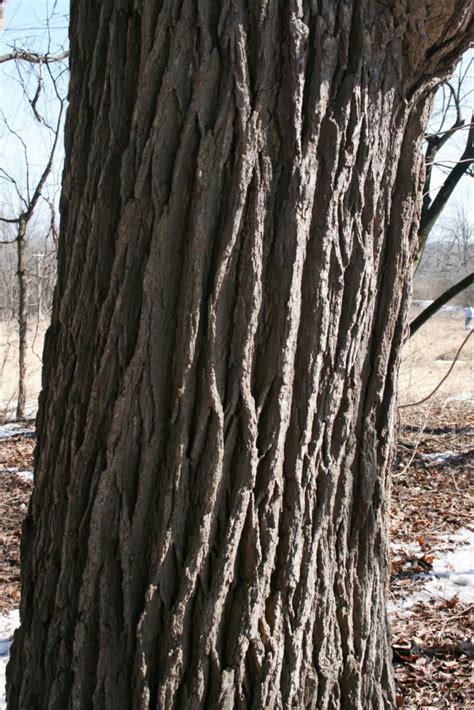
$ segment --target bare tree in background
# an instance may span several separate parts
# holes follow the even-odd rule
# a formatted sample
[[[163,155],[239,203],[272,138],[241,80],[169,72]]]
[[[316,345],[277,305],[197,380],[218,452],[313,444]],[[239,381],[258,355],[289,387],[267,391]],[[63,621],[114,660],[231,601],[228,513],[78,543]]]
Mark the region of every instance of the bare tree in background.
[[[430,124],[430,132],[425,136],[426,144],[425,160],[426,170],[423,201],[419,230],[419,240],[418,259],[422,254],[429,234],[442,213],[460,180],[465,175],[473,176],[474,152],[474,112],[471,113],[469,123],[463,116],[467,99],[472,93],[468,85],[469,73],[472,69],[473,59],[463,65],[462,61],[456,78],[445,83],[440,89],[441,105],[433,112]],[[457,139],[462,131],[466,136],[464,149],[460,157],[453,162],[439,159],[439,153],[449,142]],[[445,179],[439,190],[433,186],[434,169],[435,164],[445,175]],[[437,189],[436,196],[432,200],[432,192]],[[436,130],[433,130],[433,124],[437,124]]]
[[[16,248],[18,297],[17,317],[18,321],[18,393],[16,416],[19,420],[25,416],[26,394],[26,364],[28,313],[27,303],[28,295],[27,273],[25,259],[28,226],[39,208],[41,201],[45,201],[49,209],[54,210],[54,205],[49,196],[48,181],[53,171],[55,157],[62,140],[63,117],[65,105],[65,94],[61,80],[68,67],[63,63],[68,53],[53,56],[34,54],[15,49],[11,54],[0,57],[0,62],[14,61],[17,69],[17,78],[38,125],[38,141],[40,132],[44,141],[49,136],[49,151],[44,165],[41,171],[33,171],[28,144],[17,129],[11,125],[4,112],[0,112],[0,122],[4,128],[17,143],[23,156],[24,174],[20,177],[11,170],[0,167],[0,178],[4,188],[9,187],[11,197],[9,206],[0,217],[1,222],[14,226],[13,236],[2,241],[3,244],[14,244]],[[46,104],[52,98],[54,102],[53,120],[49,119]],[[34,94],[29,90],[33,76]],[[30,81],[25,80],[28,74]]]
[[[387,512],[398,362],[404,334],[421,198],[421,145],[434,89],[474,37],[471,0],[386,2],[186,2],[178,3],[75,0],[71,18],[71,81],[56,288],[51,326],[46,339],[34,491],[23,529],[21,627],[15,634],[7,675],[9,708],[142,708],[153,709],[250,708],[394,708],[396,704],[385,606],[388,571]]]
[[[473,63],[472,59],[466,62],[461,61],[455,76],[440,88],[434,110],[431,117],[429,130],[425,136],[426,143],[425,158],[425,180],[422,209],[418,234],[418,246],[415,259],[415,267],[416,277],[421,277],[431,259],[435,250],[427,248],[428,239],[434,227],[438,222],[462,176],[473,176],[474,152],[474,112],[468,111],[471,120],[467,123],[464,114],[471,101],[473,92],[470,88],[470,75]],[[455,283],[450,282],[432,304],[413,321],[410,327],[411,336],[438,311],[442,306],[472,285],[473,277],[469,266],[471,250],[472,228],[464,208],[458,206],[455,219],[448,227],[440,226],[444,232],[449,231],[449,245],[442,245],[438,251],[442,252],[444,260],[442,278],[445,278],[456,249],[459,267],[456,271]],[[440,157],[440,151],[450,143],[456,142],[463,133],[465,135],[464,148],[459,158],[455,160],[448,160]],[[435,165],[444,175],[444,181],[439,188],[434,185]],[[463,257],[459,261],[460,251]]]
[[[442,216],[436,226],[436,235],[432,233],[432,238],[427,241],[417,268],[417,277],[420,278],[424,276],[449,278],[452,283],[458,273],[462,276],[464,272],[471,271],[474,264],[474,226],[464,203],[458,200],[453,203],[446,219]]]

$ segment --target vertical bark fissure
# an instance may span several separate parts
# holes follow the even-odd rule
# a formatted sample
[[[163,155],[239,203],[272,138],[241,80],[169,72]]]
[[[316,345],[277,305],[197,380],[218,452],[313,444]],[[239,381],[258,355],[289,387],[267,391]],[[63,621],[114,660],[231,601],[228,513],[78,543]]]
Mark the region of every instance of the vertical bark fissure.
[[[257,9],[240,0],[215,8],[208,0],[146,4],[105,0],[100,6],[77,2],[73,10],[72,75],[59,275],[40,413],[35,492],[24,531],[22,627],[15,640],[9,674],[11,707],[241,707],[392,707],[393,693],[384,606],[387,577],[386,511],[395,378],[409,290],[408,273],[418,211],[418,139],[425,118],[418,74],[399,65],[402,48],[415,42],[407,3],[395,11],[368,4],[290,2]],[[427,84],[445,55],[439,46],[428,62]],[[437,33],[429,13],[416,21],[427,24],[425,51]]]

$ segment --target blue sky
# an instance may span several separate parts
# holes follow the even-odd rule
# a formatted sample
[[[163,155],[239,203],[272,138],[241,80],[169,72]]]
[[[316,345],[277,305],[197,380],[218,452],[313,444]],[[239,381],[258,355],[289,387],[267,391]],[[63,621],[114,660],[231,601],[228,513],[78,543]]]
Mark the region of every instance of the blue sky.
[[[7,45],[16,43],[22,46],[26,45],[32,49],[42,49],[48,45],[48,24],[51,33],[52,43],[57,48],[63,46],[67,40],[67,30],[69,14],[69,0],[9,0],[5,0],[4,5],[4,28],[0,36],[0,45],[4,54]]]
[[[0,34],[0,55],[8,52],[14,46],[40,52],[56,52],[67,46],[67,32],[70,0],[7,0],[4,4],[4,29]],[[40,130],[24,97],[18,79],[18,71],[13,63],[0,65],[0,107],[12,127],[21,134],[27,145],[31,177],[31,182],[42,172],[52,139],[48,133]],[[12,136],[4,126],[0,126],[0,145],[1,165],[21,183],[25,181],[25,169],[24,152],[19,141]],[[464,177],[453,199],[462,202],[474,221],[474,178]],[[449,143],[442,156],[446,160],[455,160],[462,152],[466,134],[463,130],[455,140]],[[471,94],[465,102],[464,118],[469,122],[471,110],[474,106],[474,62],[469,69]],[[16,200],[5,184],[0,182],[0,213],[9,208],[7,202]],[[35,77],[24,70],[23,75],[32,98],[37,84]],[[63,154],[61,146],[56,163],[56,184],[59,179]],[[442,173],[436,172],[433,186],[438,187],[442,184],[444,177]],[[51,109],[50,117],[54,118],[54,100],[43,106],[45,110]],[[470,50],[469,57],[474,58],[474,51]]]
[[[0,65],[0,144],[1,166],[25,189],[26,173],[25,151],[19,139],[12,135],[1,119],[5,117],[9,125],[25,142],[29,165],[30,185],[32,189],[43,170],[48,158],[52,139],[50,132],[41,127],[35,119],[22,91],[20,77],[24,83],[31,101],[35,93],[38,79],[26,63],[19,63],[19,69],[13,61]],[[68,45],[69,0],[7,0],[4,4],[4,28],[0,35],[0,54],[6,54],[16,47],[42,53],[46,52],[55,53]],[[12,217],[19,203],[13,187],[4,181],[0,181],[0,215]],[[38,107],[52,124],[57,116],[57,101],[45,92]],[[63,151],[61,142],[55,165],[54,178],[50,180],[50,195],[55,195],[60,174]]]

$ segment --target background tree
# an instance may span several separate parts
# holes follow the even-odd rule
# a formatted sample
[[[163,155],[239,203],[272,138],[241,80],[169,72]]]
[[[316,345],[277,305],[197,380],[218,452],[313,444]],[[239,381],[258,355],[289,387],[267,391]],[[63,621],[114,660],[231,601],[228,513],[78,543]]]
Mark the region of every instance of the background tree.
[[[470,115],[470,121],[467,125],[462,111],[466,100],[473,93],[469,88],[470,77],[469,73],[472,69],[473,59],[464,64],[460,63],[456,79],[443,84],[440,90],[440,107],[433,112],[429,134],[425,136],[426,143],[425,162],[426,168],[423,203],[419,229],[419,242],[418,259],[422,256],[429,234],[440,217],[461,178],[466,175],[472,175],[472,167],[474,163],[474,111]],[[466,135],[464,149],[458,159],[447,161],[439,156],[440,151],[450,142],[457,139],[462,130]],[[433,200],[434,189],[433,179],[435,166],[446,174],[443,183],[437,190]]]
[[[429,113],[432,92],[473,36],[472,4],[466,0],[396,4],[313,2],[266,4],[185,2],[180,5],[79,0],[72,5],[70,109],[68,113],[57,290],[45,350],[44,388],[40,403],[34,493],[23,531],[21,628],[15,635],[8,671],[8,707],[153,707],[309,707],[386,708],[395,705],[385,602],[388,569],[386,514],[397,367],[404,332],[421,199],[421,138]]]
[[[415,287],[419,294],[426,286],[430,297],[436,296],[435,302],[415,319],[409,328],[412,335],[444,305],[461,293],[469,300],[473,291],[464,293],[472,284],[472,260],[473,256],[472,225],[464,207],[458,202],[454,214],[443,222],[441,218],[456,188],[464,176],[473,176],[472,167],[474,163],[474,112],[470,113],[471,119],[468,124],[462,114],[466,112],[466,106],[472,105],[471,75],[473,60],[461,61],[453,79],[443,84],[438,92],[435,109],[431,116],[430,127],[426,136],[425,163],[425,182],[416,258]],[[461,134],[465,134],[464,147],[456,159],[446,159],[442,152],[448,144],[455,144]],[[441,186],[436,186],[435,169],[445,175]],[[436,224],[438,241],[427,242]],[[425,282],[429,276],[429,285]]]
[[[13,46],[10,52],[0,55],[0,64],[12,63],[15,67],[16,80],[23,93],[26,105],[30,108],[37,123],[34,140],[23,137],[22,132],[12,125],[2,109],[0,113],[0,125],[3,138],[8,137],[18,142],[21,168],[16,164],[0,168],[0,178],[3,208],[0,214],[0,222],[15,226],[14,233],[2,240],[2,246],[14,245],[16,250],[17,305],[16,316],[18,323],[18,394],[16,412],[17,419],[24,419],[26,403],[26,364],[29,296],[28,291],[29,277],[26,260],[28,229],[32,219],[40,213],[43,201],[53,213],[50,227],[54,222],[54,202],[51,196],[56,191],[51,189],[50,177],[61,169],[54,162],[62,146],[66,83],[63,78],[67,72],[67,51],[52,54],[48,52],[43,54]],[[42,143],[47,146],[46,157],[38,157],[37,145]],[[38,285],[40,280],[39,264],[37,260],[37,294],[41,293]],[[37,160],[44,161],[38,170]]]
[[[453,285],[473,272],[474,262],[474,229],[466,205],[459,201],[452,204],[447,214],[441,217],[433,233],[427,243],[416,271],[414,289],[415,297],[424,299],[436,297]],[[474,293],[467,291],[458,300],[462,303],[466,299],[474,298]]]
[[[15,217],[0,217],[0,221],[7,224],[14,224],[16,229],[14,238],[3,243],[16,245],[17,263],[18,303],[19,363],[18,396],[16,414],[17,419],[24,419],[26,400],[26,358],[28,314],[27,302],[28,298],[28,280],[25,260],[28,224],[34,215],[36,209],[46,187],[46,182],[52,171],[54,157],[61,132],[63,105],[62,101],[57,123],[54,127],[49,127],[54,133],[50,156],[45,167],[32,191],[30,187],[29,170],[29,163],[26,146],[23,142],[25,150],[26,178],[25,191],[23,192],[14,177],[0,167],[0,172],[3,177],[14,185],[20,204],[19,214]]]

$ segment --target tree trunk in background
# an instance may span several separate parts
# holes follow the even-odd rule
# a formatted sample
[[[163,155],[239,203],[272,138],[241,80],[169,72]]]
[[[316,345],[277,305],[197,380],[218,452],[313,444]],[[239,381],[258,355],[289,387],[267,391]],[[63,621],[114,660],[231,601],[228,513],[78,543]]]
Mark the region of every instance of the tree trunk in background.
[[[423,162],[419,143],[436,77],[449,70],[473,31],[469,1],[397,3],[335,1],[262,3],[87,1],[75,0],[71,20],[71,80],[58,278],[52,325],[47,336],[34,491],[23,533],[21,630],[16,633],[8,672],[10,708],[385,708],[394,705],[385,599],[388,573],[386,518],[396,370],[405,327],[411,257],[416,244]]]
[[[28,316],[27,312],[28,294],[27,276],[25,262],[26,232],[26,219],[21,216],[18,223],[16,245],[17,243],[17,273],[18,295],[18,334],[19,338],[18,353],[18,395],[16,413],[16,419],[19,420],[25,418],[26,396],[26,363],[27,341],[27,324]]]

